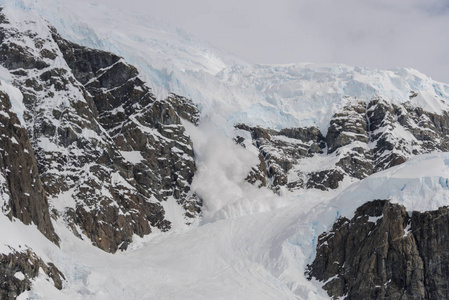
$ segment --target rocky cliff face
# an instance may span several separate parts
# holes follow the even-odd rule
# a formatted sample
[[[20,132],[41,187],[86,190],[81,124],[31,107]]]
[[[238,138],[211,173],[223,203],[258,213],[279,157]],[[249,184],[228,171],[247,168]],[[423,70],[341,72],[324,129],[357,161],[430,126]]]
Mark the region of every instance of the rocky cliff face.
[[[323,287],[331,297],[337,298],[344,296],[348,299],[443,299],[449,298],[448,289],[448,271],[449,256],[447,252],[449,245],[448,207],[443,207],[436,211],[424,212],[413,212],[410,216],[402,206],[381,200],[377,200],[365,204],[358,208],[353,218],[339,218],[330,231],[319,235],[316,258],[310,266],[308,272],[309,276],[323,282]]]
[[[126,249],[134,234],[141,236],[151,233],[151,227],[166,231],[172,226],[166,218],[162,202],[172,198],[185,208],[186,218],[199,216],[201,201],[189,189],[195,170],[192,143],[181,123],[180,116],[192,122],[198,123],[198,111],[188,99],[173,94],[164,101],[157,101],[151,91],[139,77],[138,71],[114,54],[82,47],[62,39],[53,28],[39,18],[25,21],[14,17],[2,16],[0,43],[0,63],[13,75],[13,84],[20,89],[24,97],[25,110],[24,117],[32,148],[28,152],[38,167],[30,175],[30,183],[42,181],[42,188],[30,193],[30,197],[40,196],[44,204],[47,193],[54,217],[61,217],[78,237],[87,236],[95,245],[108,252]],[[50,231],[44,226],[50,226],[47,207],[39,207],[44,220],[38,220],[43,231]],[[12,186],[12,194],[29,193],[17,186]],[[20,214],[21,210],[12,205],[13,214]],[[24,222],[29,222],[30,217],[23,215]]]
[[[78,238],[91,240],[92,244],[108,252],[126,250],[134,235],[145,236],[154,230],[167,231],[172,226],[163,207],[168,203],[180,206],[187,224],[201,215],[201,200],[190,188],[196,169],[192,142],[183,125],[182,120],[198,125],[200,117],[198,109],[188,98],[173,94],[159,101],[141,78],[137,69],[115,54],[80,46],[62,38],[55,29],[38,17],[31,19],[2,15],[0,7],[0,66],[11,76],[13,85],[21,90],[25,107],[23,121],[12,109],[10,96],[0,88],[0,204],[3,214],[27,224],[34,224],[51,241],[58,244],[59,239],[52,225],[52,219],[65,223]],[[245,179],[258,187],[268,187],[281,194],[283,190],[313,189],[328,190],[338,188],[344,179],[362,179],[374,173],[405,162],[411,156],[436,151],[449,151],[449,109],[438,113],[413,103],[420,91],[410,91],[410,101],[402,104],[393,104],[381,97],[365,101],[353,99],[333,116],[325,133],[314,127],[273,130],[240,124],[235,127],[242,133],[234,140],[246,148],[249,144],[258,151],[259,161]],[[352,219],[339,218],[331,231],[319,237],[316,260],[309,266],[308,275],[322,282],[331,297],[346,297],[350,299],[448,299],[448,212],[446,207],[432,212],[408,214],[402,206],[378,200],[361,206]],[[30,249],[20,252],[12,250],[0,255],[1,299],[12,299],[30,287],[31,281],[42,270],[58,289],[62,288],[64,276],[53,264],[45,262]]]
[[[59,243],[59,239],[54,230],[50,218],[49,208],[44,189],[39,176],[37,164],[27,131],[20,122],[16,114],[11,111],[11,103],[8,94],[0,91],[0,202],[2,212],[10,218],[17,218],[25,224],[35,224],[40,231],[50,240],[55,243]]]
[[[0,299],[10,300],[16,299],[18,295],[31,288],[31,280],[39,275],[40,270],[50,279],[53,281],[54,286],[58,289],[62,289],[63,286],[64,276],[53,263],[46,263],[33,252],[28,249],[24,251],[18,251],[14,250],[9,254],[0,254],[0,275],[2,279],[0,285]]]
[[[261,159],[260,165],[255,167],[247,180],[253,183],[257,177],[260,182],[268,183],[277,192],[283,187],[292,190],[304,188],[314,188],[324,190],[337,188],[342,180],[346,177],[362,179],[374,173],[405,162],[410,156],[437,151],[449,151],[448,129],[449,121],[449,111],[443,111],[439,114],[428,111],[411,103],[393,104],[382,98],[378,98],[367,102],[354,100],[333,116],[326,135],[322,134],[317,127],[284,129],[279,131],[237,124],[236,128],[250,132],[253,145],[259,150]],[[256,171],[267,169],[266,173]],[[412,100],[416,92],[410,96]],[[240,143],[244,140],[241,136]]]

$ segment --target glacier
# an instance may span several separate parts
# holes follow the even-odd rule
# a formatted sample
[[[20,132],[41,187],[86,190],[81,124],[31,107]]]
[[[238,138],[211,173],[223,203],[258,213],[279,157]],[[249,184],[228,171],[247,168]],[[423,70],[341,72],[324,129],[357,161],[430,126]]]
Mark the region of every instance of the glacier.
[[[411,101],[422,107],[429,108],[431,112],[441,112],[442,101],[449,101],[449,85],[435,81],[414,69],[402,68],[387,70],[380,70],[349,66],[342,64],[323,64],[301,63],[285,65],[253,65],[234,55],[210,45],[189,35],[183,31],[143,13],[139,14],[105,7],[90,1],[81,2],[72,0],[62,2],[54,0],[1,0],[5,5],[36,10],[55,27],[63,37],[85,46],[113,52],[125,58],[127,62],[135,65],[156,94],[163,99],[170,91],[191,98],[199,107],[203,116],[212,119],[227,133],[234,124],[244,122],[248,125],[277,129],[291,127],[317,126],[324,134],[329,126],[329,120],[337,110],[345,105],[345,99],[358,99],[368,101],[375,97],[383,97],[393,102],[410,101],[411,94],[415,91],[422,91]]]
[[[39,254],[57,264],[68,279],[62,291],[55,290],[43,277],[34,281],[32,290],[21,295],[18,299],[127,299],[246,299],[250,298],[265,299],[329,299],[320,288],[320,283],[306,280],[303,270],[313,260],[317,237],[322,232],[329,229],[338,216],[351,216],[358,205],[365,201],[389,195],[393,200],[406,205],[407,209],[429,209],[441,204],[447,204],[449,189],[440,185],[441,179],[449,177],[448,154],[433,154],[410,160],[402,165],[379,173],[367,178],[367,182],[355,183],[335,197],[307,197],[301,201],[287,200],[287,205],[261,213],[226,219],[189,228],[178,228],[176,232],[155,234],[135,241],[132,249],[122,253],[108,254],[77,238],[63,224],[57,224],[57,232],[62,240],[59,248],[45,240],[35,228],[23,225],[19,222],[11,223],[5,216],[0,215],[1,228],[2,242],[17,247],[30,247]],[[401,190],[404,185],[417,187],[404,194]],[[436,204],[431,201],[436,192],[442,202]],[[437,165],[435,172],[429,172],[428,165]],[[377,187],[387,182],[391,182],[383,190]],[[412,200],[422,200],[418,207]],[[414,195],[418,190],[419,198]]]
[[[319,283],[307,280],[304,274],[305,266],[314,259],[317,235],[330,228],[338,216],[350,216],[361,203],[380,198],[387,198],[406,206],[408,210],[431,210],[448,203],[449,154],[445,153],[418,156],[401,165],[373,175],[359,182],[346,181],[336,190],[329,192],[310,190],[277,195],[266,189],[258,189],[243,180],[252,166],[257,160],[257,154],[234,144],[230,138],[237,134],[233,127],[238,122],[275,129],[316,125],[325,134],[331,117],[337,110],[353,100],[370,100],[378,96],[399,103],[407,102],[435,113],[448,109],[449,85],[437,82],[413,69],[376,70],[337,64],[252,65],[233,55],[204,43],[151,17],[106,9],[100,5],[75,1],[37,0],[0,0],[1,4],[12,10],[37,12],[50,22],[66,38],[85,46],[115,52],[138,68],[144,80],[161,99],[173,92],[192,98],[200,109],[202,121],[198,127],[184,124],[194,143],[198,170],[192,186],[205,199],[204,216],[200,223],[189,227],[181,220],[182,213],[171,198],[164,206],[175,228],[167,233],[157,232],[143,238],[135,237],[129,251],[112,255],[93,247],[89,241],[76,238],[62,223],[55,222],[56,231],[61,238],[61,249],[46,241],[34,227],[10,221],[0,213],[0,231],[2,251],[8,251],[7,244],[16,248],[30,247],[42,257],[55,263],[68,278],[62,291],[55,290],[42,276],[35,280],[32,290],[21,295],[19,299],[223,299],[329,299]],[[10,74],[0,68],[1,87],[9,94],[18,114],[23,113],[20,94],[8,82]],[[136,162],[141,158],[134,153],[124,153],[129,161]],[[312,160],[301,167],[312,168],[319,162]]]

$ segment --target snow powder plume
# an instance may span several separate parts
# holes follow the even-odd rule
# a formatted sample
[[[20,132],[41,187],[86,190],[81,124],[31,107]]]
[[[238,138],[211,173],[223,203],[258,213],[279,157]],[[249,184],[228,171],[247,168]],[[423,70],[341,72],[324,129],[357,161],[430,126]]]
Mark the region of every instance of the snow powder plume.
[[[192,184],[192,189],[204,200],[203,213],[205,222],[245,215],[258,212],[268,211],[280,206],[283,202],[281,198],[273,194],[273,192],[264,188],[260,189],[253,185],[245,181],[252,167],[259,163],[258,157],[254,152],[249,151],[232,141],[232,139],[224,135],[210,120],[206,120],[197,127],[187,123],[184,124],[193,141],[196,158],[197,167],[198,169]]]

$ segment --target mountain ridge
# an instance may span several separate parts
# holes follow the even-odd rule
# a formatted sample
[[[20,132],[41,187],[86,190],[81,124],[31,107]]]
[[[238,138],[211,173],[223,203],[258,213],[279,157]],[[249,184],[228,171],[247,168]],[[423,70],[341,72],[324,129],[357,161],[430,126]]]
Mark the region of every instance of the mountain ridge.
[[[161,82],[148,82],[150,75],[144,73],[151,60],[135,66],[117,54],[76,44],[64,38],[34,10],[54,2],[44,0],[39,3],[20,2],[19,7],[7,6],[2,10],[0,35],[1,91],[0,134],[2,141],[1,162],[7,162],[11,167],[0,165],[0,194],[5,214],[0,215],[2,238],[0,245],[6,261],[16,254],[17,260],[0,270],[9,276],[4,289],[11,288],[8,297],[53,298],[81,299],[166,298],[237,298],[326,299],[346,292],[343,288],[329,295],[322,288],[328,279],[316,274],[310,282],[304,272],[321,251],[319,236],[343,217],[351,218],[364,203],[379,198],[404,205],[406,210],[429,211],[447,205],[449,169],[447,131],[449,127],[448,85],[437,83],[414,70],[378,71],[340,65],[313,65],[255,66],[236,64],[216,74],[194,69],[156,70]],[[42,185],[37,196],[7,182],[22,176],[25,189],[33,178]],[[112,36],[95,35],[93,26],[75,27],[86,19],[68,18],[76,30],[86,29],[97,39],[110,39],[110,46],[117,42]],[[162,83],[161,87],[174,87],[173,93],[158,99],[150,86]],[[28,208],[40,201],[45,204],[35,212],[45,221],[27,218]],[[24,208],[8,216],[9,194]],[[169,67],[195,65],[171,54],[165,59],[178,60]],[[36,158],[33,165],[24,164],[17,156],[31,154]],[[133,53],[136,43],[126,49],[118,42],[119,52]],[[25,261],[36,257],[37,271]],[[47,242],[37,229],[59,245]],[[201,60],[205,57],[192,52],[191,57]],[[310,118],[301,124],[301,112]]]
[[[105,14],[101,5],[91,7],[88,11],[84,12],[81,4],[69,1],[63,5],[51,0],[44,0],[33,4],[34,9],[47,18],[61,33],[75,42],[85,46],[117,53],[130,63],[136,66],[154,91],[159,99],[164,99],[170,91],[194,100],[203,115],[211,118],[227,132],[235,123],[245,123],[250,126],[258,126],[275,129],[316,126],[322,131],[326,131],[330,120],[335,113],[345,105],[344,98],[369,101],[376,97],[383,97],[399,103],[407,101],[411,91],[421,91],[415,99],[421,106],[429,102],[429,108],[433,106],[435,95],[439,99],[449,100],[449,85],[434,81],[416,70],[404,68],[389,70],[379,70],[360,67],[353,67],[342,64],[313,64],[301,63],[276,66],[252,65],[220,50],[203,44],[199,41],[176,35],[176,30],[162,26],[156,21],[143,15],[125,16],[126,12],[110,10]],[[216,65],[215,61],[221,61],[221,67],[213,71],[208,65]],[[122,19],[131,19],[134,26],[123,24]],[[86,36],[96,36],[97,42],[85,38]],[[116,22],[121,22],[122,26],[117,26]],[[167,31],[175,34],[167,36]],[[438,102],[435,107],[438,111]]]

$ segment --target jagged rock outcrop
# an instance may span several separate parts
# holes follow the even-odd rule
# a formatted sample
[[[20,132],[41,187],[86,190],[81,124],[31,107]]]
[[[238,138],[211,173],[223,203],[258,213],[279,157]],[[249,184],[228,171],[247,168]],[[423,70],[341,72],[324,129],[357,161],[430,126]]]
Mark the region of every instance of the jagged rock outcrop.
[[[369,119],[365,116],[366,104],[361,101],[350,106],[345,106],[340,112],[335,114],[332,119],[326,136],[326,140],[329,154],[336,152],[340,160],[335,164],[350,176],[361,179],[373,173],[372,152],[369,145],[370,141],[370,131],[368,127]]]
[[[313,188],[323,190],[331,189],[335,189],[339,187],[339,182],[345,178],[343,174],[340,170],[332,169],[328,170],[310,173],[309,176],[310,176],[307,182],[307,188]]]
[[[258,165],[253,167],[248,175],[245,180],[252,184],[257,185],[259,188],[267,186],[268,182],[268,172],[266,163],[263,156],[260,153],[258,157],[259,159],[259,163]]]
[[[48,201],[41,181],[39,176],[37,162],[26,130],[21,123],[16,113],[12,111],[10,96],[4,92],[0,91],[0,201],[1,211],[11,219],[15,217],[27,225],[35,224],[42,234],[55,244],[59,244],[59,239],[51,222]],[[23,292],[31,289],[31,280],[39,275],[39,270],[42,269],[46,276],[52,279],[55,287],[61,290],[64,276],[53,263],[46,263],[29,249],[19,252],[12,249],[12,253],[0,254],[0,299],[14,299]]]
[[[435,211],[423,212],[413,212],[410,216],[403,206],[383,200],[376,200],[363,205],[356,210],[354,217],[350,219],[342,217],[337,220],[331,230],[319,236],[318,241],[316,258],[308,268],[308,275],[324,283],[323,287],[331,297],[337,298],[344,296],[348,299],[447,299],[449,295],[448,290],[449,266],[449,209],[445,206]]]
[[[170,229],[170,223],[165,217],[165,211],[161,203],[172,198],[184,207],[186,217],[195,217],[200,214],[201,200],[189,190],[196,169],[193,154],[192,143],[181,122],[180,116],[194,123],[198,123],[199,113],[191,101],[181,96],[171,95],[165,100],[156,100],[151,91],[140,78],[137,69],[112,53],[86,48],[62,39],[54,29],[41,19],[29,20],[16,20],[3,16],[0,32],[0,64],[9,70],[13,77],[13,84],[21,90],[26,109],[23,115],[37,162],[38,173],[32,175],[41,178],[43,189],[47,193],[54,217],[62,217],[78,237],[87,236],[95,245],[108,252],[126,249],[135,234],[142,236],[151,232],[151,226],[164,231]]]
[[[65,278],[63,274],[59,271],[55,265],[51,263],[46,263],[33,252],[28,249],[20,252],[15,250],[8,254],[0,254],[0,276],[1,280],[0,285],[0,299],[11,300],[16,299],[17,296],[31,288],[31,280],[39,275],[39,271],[42,270],[45,275],[53,281],[54,286],[58,289],[62,289]]]
[[[198,125],[200,120],[200,114],[198,109],[196,105],[193,104],[193,102],[185,97],[181,96],[171,93],[167,99],[178,115],[182,118],[193,124]]]
[[[447,111],[438,114],[427,111],[420,107],[408,102],[400,104],[393,104],[381,98],[371,100],[367,103],[359,102],[345,107],[346,114],[337,114],[331,123],[327,136],[330,154],[335,151],[337,155],[344,153],[350,154],[341,156],[337,164],[350,176],[361,179],[371,174],[405,162],[410,156],[435,151],[445,151],[449,150],[448,143],[447,130],[440,126],[449,122],[449,115]],[[336,118],[345,125],[336,127]]]
[[[277,191],[283,186],[291,190],[298,188],[314,188],[324,190],[338,188],[341,181],[346,177],[362,179],[374,173],[405,162],[410,156],[437,151],[449,151],[448,129],[449,121],[449,112],[444,110],[439,113],[427,111],[410,101],[400,104],[393,104],[380,97],[367,102],[358,100],[351,101],[332,117],[325,137],[316,127],[283,129],[279,131],[248,126],[241,124],[235,128],[250,132],[253,145],[257,147],[266,164],[267,174],[265,181],[270,183],[273,190]],[[263,173],[252,171],[258,179]],[[254,182],[253,175],[249,174],[248,181]],[[304,167],[310,160],[314,165]],[[263,168],[262,164],[254,169]]]
[[[0,201],[2,212],[7,215],[10,219],[13,217],[17,218],[27,225],[33,223],[48,239],[57,244],[59,239],[55,232],[52,224],[50,218],[48,202],[39,175],[37,165],[27,132],[20,122],[16,114],[11,111],[11,102],[8,94],[0,91]]]
[[[278,132],[273,130],[256,127],[250,127],[240,123],[236,128],[250,132],[253,143],[259,150],[260,164],[254,167],[247,179],[250,183],[261,182],[264,187],[269,181],[272,188],[277,192],[283,185],[291,190],[304,188],[307,180],[307,175],[299,168],[295,168],[300,159],[312,156],[317,153],[322,153],[322,147],[324,147],[323,137],[318,129],[314,127],[308,128],[284,129]]]

